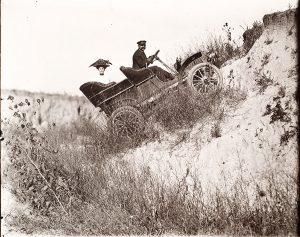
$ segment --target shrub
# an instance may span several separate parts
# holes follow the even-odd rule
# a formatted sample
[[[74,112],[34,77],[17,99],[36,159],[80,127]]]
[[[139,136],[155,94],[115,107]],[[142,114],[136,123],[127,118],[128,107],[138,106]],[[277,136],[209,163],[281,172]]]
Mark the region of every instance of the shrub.
[[[271,55],[272,54],[265,54],[263,57],[262,61],[261,59],[262,65],[261,64],[262,67],[269,63],[269,59]]]
[[[296,134],[296,130],[289,130],[291,131],[286,131],[281,135],[280,140],[280,145],[283,146],[288,144],[289,140],[295,136]]]
[[[189,49],[182,52],[179,58],[184,59],[198,52],[202,52],[202,60],[210,62],[218,67],[223,67],[228,60],[240,58],[246,55],[252,47],[258,38],[262,35],[263,29],[263,23],[255,21],[252,25],[252,27],[246,29],[242,36],[243,40],[243,45],[239,42],[241,37],[236,39],[232,38],[232,34],[234,30],[227,22],[222,27],[224,35],[217,35],[211,34],[201,45],[198,41],[191,44]]]
[[[259,93],[262,94],[263,94],[268,87],[269,86],[273,84],[273,79],[271,75],[271,72],[268,71],[267,73],[263,72],[261,71],[263,70],[257,70],[259,71],[254,71],[254,75],[256,76],[255,80],[257,85],[259,88]]]
[[[235,57],[239,57],[241,54],[241,50],[235,42],[231,40],[230,41],[222,38],[221,36],[211,36],[205,44],[204,48],[203,49],[202,48],[203,54],[207,56],[209,62],[210,62],[218,67],[220,67],[227,61]]]
[[[273,41],[273,39],[268,38],[263,42],[267,45],[268,45],[272,43]]]
[[[279,99],[276,103],[276,104],[272,109],[272,107],[269,103],[266,107],[266,110],[263,116],[270,115],[270,124],[271,124],[277,121],[284,122],[290,122],[291,120],[291,119],[290,115],[286,112],[284,110],[281,105],[281,101]]]
[[[190,49],[188,54],[190,55],[193,54],[192,51],[202,52],[205,59],[220,68],[226,62],[230,60],[230,59],[239,58],[247,54],[254,44],[258,38],[262,35],[263,29],[263,24],[259,22],[255,21],[251,28],[247,28],[243,34],[243,43],[242,47],[238,42],[238,40],[232,38],[232,33],[234,29],[230,27],[228,23],[225,23],[222,28],[223,32],[225,33],[225,37],[218,35],[211,35],[202,46],[199,46],[194,49]],[[184,55],[187,56],[187,54]]]
[[[247,54],[252,47],[256,41],[261,35],[263,31],[263,24],[260,22],[255,21],[252,26],[251,28],[247,28],[243,34],[243,45],[244,53]]]
[[[220,123],[215,123],[212,128],[211,131],[211,136],[216,138],[221,137],[221,130]]]
[[[16,172],[11,179],[15,186],[15,192],[18,198],[23,202],[30,203],[33,210],[40,214],[47,215],[51,212],[66,212],[66,208],[67,204],[71,206],[80,204],[83,198],[80,185],[78,182],[78,172],[69,172],[60,158],[61,154],[57,148],[59,138],[42,134],[23,118],[20,118],[21,125],[10,131],[6,131],[6,145],[8,149],[11,164]]]
[[[279,97],[283,98],[284,96],[285,98],[286,92],[286,87],[282,86],[280,86],[279,89],[278,93]]]

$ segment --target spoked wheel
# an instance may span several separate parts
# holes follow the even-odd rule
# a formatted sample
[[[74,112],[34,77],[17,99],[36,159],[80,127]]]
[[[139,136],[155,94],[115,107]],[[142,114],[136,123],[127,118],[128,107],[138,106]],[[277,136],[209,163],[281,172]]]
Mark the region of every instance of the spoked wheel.
[[[198,94],[204,94],[217,91],[221,89],[223,84],[223,80],[222,75],[219,69],[215,66],[209,63],[201,63],[192,67],[189,71],[187,82],[188,87],[190,88],[193,93]]]
[[[116,135],[122,138],[132,138],[137,135],[141,133],[144,129],[145,122],[144,119],[143,115],[135,108],[131,106],[122,106],[124,107],[117,108],[111,115],[108,123],[110,131],[115,135]]]

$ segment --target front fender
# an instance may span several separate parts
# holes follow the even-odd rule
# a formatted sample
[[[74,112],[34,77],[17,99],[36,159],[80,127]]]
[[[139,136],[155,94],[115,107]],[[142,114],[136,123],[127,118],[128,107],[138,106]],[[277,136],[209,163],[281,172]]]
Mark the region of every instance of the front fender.
[[[192,55],[186,59],[185,59],[183,63],[179,61],[176,61],[175,66],[176,70],[180,73],[183,72],[188,65],[195,60],[197,60],[197,59],[202,57],[202,53],[201,52],[197,52],[199,53],[196,53]]]

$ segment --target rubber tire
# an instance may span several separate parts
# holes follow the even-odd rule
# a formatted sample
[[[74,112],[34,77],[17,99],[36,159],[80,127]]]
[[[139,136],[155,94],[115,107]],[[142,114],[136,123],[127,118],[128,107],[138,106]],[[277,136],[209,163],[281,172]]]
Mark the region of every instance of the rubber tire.
[[[223,85],[223,77],[221,72],[219,68],[218,69],[215,65],[205,62],[203,63],[197,64],[192,67],[188,72],[187,82],[187,86],[191,92],[195,95],[199,95],[203,94],[201,93],[194,87],[193,82],[193,75],[198,69],[202,67],[207,66],[211,67],[216,74],[217,74],[219,81],[218,85],[215,91],[219,91],[222,89]]]
[[[203,59],[202,58],[202,57],[196,59],[195,60],[188,64],[184,70],[184,74],[188,74],[188,73],[191,69],[193,67],[196,65],[201,64],[199,63],[204,63]]]
[[[145,121],[144,117],[140,111],[135,108],[131,106],[122,106],[124,107],[120,107],[113,111],[113,112],[109,118],[108,123],[108,128],[110,132],[114,135],[116,135],[122,137],[127,137],[132,138],[133,136],[141,134],[144,130],[145,126]],[[129,114],[135,118],[138,124],[135,124],[138,126],[137,130],[130,133],[129,128],[130,127],[125,124],[126,130],[128,130],[123,133],[125,134],[121,134],[115,123],[117,118],[120,116],[122,117],[126,115],[127,114]],[[128,134],[124,133],[128,132]]]

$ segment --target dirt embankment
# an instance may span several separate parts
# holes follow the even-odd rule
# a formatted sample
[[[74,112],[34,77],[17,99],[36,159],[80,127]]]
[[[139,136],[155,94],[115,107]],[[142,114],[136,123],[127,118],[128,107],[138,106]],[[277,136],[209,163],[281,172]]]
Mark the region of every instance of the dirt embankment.
[[[274,182],[289,177],[296,178],[297,172],[297,116],[298,112],[295,97],[297,80],[296,69],[296,55],[297,51],[296,42],[295,9],[284,12],[276,13],[263,17],[264,27],[263,33],[246,56],[222,68],[224,79],[225,87],[239,88],[247,93],[247,98],[236,111],[227,111],[225,120],[221,124],[221,137],[215,138],[211,137],[211,125],[208,120],[205,125],[201,124],[196,125],[188,138],[179,142],[181,134],[171,135],[165,134],[162,140],[147,144],[130,152],[124,157],[138,167],[145,166],[164,179],[170,180],[185,176],[188,169],[191,174],[197,175],[199,179],[203,180],[202,184],[204,189],[210,189],[213,185],[227,190],[242,176],[245,182],[249,182],[248,191],[250,196],[255,197],[257,188],[266,189],[265,184],[272,171],[276,174]]]

